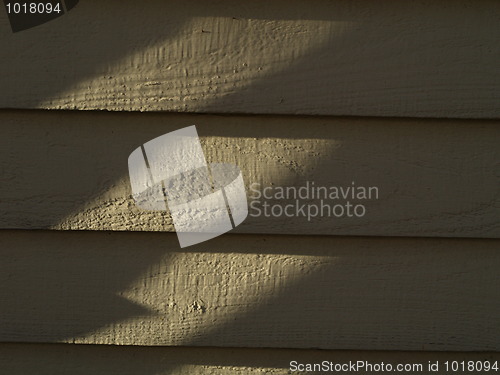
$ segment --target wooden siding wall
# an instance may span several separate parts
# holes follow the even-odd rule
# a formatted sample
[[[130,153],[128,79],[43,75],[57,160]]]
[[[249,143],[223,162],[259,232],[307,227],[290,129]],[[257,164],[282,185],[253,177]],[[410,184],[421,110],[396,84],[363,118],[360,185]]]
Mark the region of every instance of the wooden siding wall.
[[[286,374],[290,360],[383,360],[397,362],[424,362],[442,359],[500,359],[500,110],[500,2],[491,0],[396,1],[284,0],[260,1],[152,0],[147,2],[85,0],[61,19],[12,35],[6,15],[0,12],[0,257],[0,373],[19,374],[118,373],[127,374]],[[302,186],[307,180],[323,186],[356,184],[379,187],[379,200],[366,201],[367,215],[362,218],[249,218],[232,233],[188,249],[179,249],[169,214],[140,212],[131,199],[126,160],[132,150],[151,138],[196,123],[208,162],[233,162],[241,168],[247,188],[256,182],[263,186]]]

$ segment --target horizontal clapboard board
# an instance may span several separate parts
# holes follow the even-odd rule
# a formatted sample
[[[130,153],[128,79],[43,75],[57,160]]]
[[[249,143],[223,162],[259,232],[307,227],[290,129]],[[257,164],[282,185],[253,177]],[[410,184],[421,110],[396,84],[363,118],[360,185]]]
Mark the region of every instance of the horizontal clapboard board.
[[[500,359],[500,353],[420,352],[385,352],[267,349],[209,348],[144,347],[88,345],[4,344],[0,346],[0,366],[7,373],[13,375],[56,375],[79,374],[108,375],[111,368],[122,375],[260,375],[264,374],[279,375],[290,375],[290,362],[295,361],[301,364],[316,364],[326,360],[338,364],[361,361],[366,361],[372,364],[383,362],[393,364],[403,363],[408,364],[421,364],[426,367],[429,362],[435,364],[438,360],[444,368],[445,361],[495,361]],[[348,371],[335,371],[339,375],[349,375]]]
[[[6,13],[0,12],[0,108],[89,109],[223,113],[300,114],[412,117],[498,118],[500,90],[500,50],[498,46],[500,2],[492,0],[420,1],[361,0],[354,3],[338,0],[222,1],[191,0],[182,4],[172,1],[156,0],[147,2],[86,0],[81,2],[68,14],[38,27],[13,34]]]
[[[0,342],[24,342],[140,345],[307,348],[369,350],[500,351],[500,302],[499,281],[500,254],[498,240],[478,239],[371,238],[229,235],[180,251],[174,233],[69,232],[41,231],[0,231],[0,269],[2,318],[0,322]]]
[[[0,187],[0,228],[28,229],[151,231],[175,231],[168,211],[148,211],[137,208],[132,198],[127,161],[131,152],[149,140],[182,127],[196,124],[207,161],[236,164],[242,171],[250,207],[248,219],[235,230],[241,233],[310,234],[345,235],[498,238],[500,234],[499,155],[500,127],[497,121],[461,120],[408,120],[299,117],[178,115],[174,114],[65,112],[38,111],[1,111],[2,136],[0,142],[0,167],[3,182]],[[363,205],[364,215],[348,217],[346,206]],[[345,208],[343,216],[332,210],[339,205]],[[314,216],[314,207],[322,209]]]

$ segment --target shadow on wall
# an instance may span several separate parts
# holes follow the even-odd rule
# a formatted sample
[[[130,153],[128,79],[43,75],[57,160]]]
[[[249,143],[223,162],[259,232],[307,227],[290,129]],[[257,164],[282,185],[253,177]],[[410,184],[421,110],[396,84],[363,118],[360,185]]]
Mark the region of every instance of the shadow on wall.
[[[2,239],[2,256],[10,260],[1,264],[1,298],[3,298],[1,311],[0,336],[12,338],[6,341],[28,341],[55,342],[90,335],[98,328],[133,317],[150,315],[154,312],[120,297],[119,292],[132,280],[140,276],[146,269],[163,255],[164,251],[159,249],[146,251],[139,246],[135,251],[123,255],[106,250],[122,248],[121,238],[105,233],[93,233],[3,231],[0,235]],[[87,241],[97,236],[99,241]],[[65,241],[62,247],[59,240]]]

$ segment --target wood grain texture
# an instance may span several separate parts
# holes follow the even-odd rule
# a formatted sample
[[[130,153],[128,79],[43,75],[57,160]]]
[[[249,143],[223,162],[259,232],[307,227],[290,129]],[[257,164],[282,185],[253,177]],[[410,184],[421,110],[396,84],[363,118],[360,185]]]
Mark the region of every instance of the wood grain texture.
[[[500,293],[498,289],[500,258],[499,240],[387,238],[365,238],[229,235],[193,247],[188,251],[179,251],[175,235],[167,233],[19,231],[1,231],[0,298],[1,305],[0,342],[74,343],[163,346],[272,347],[371,350],[490,351],[500,351]]]
[[[320,186],[373,186],[379,188],[379,199],[350,201],[365,205],[366,213],[363,217],[334,217],[325,210],[322,216],[308,218],[295,210],[294,217],[265,215],[263,203],[283,207],[287,204],[321,204],[319,199],[286,200],[261,198],[259,203],[251,207],[249,218],[235,230],[241,233],[261,233],[398,236],[473,237],[499,238],[500,234],[500,169],[500,128],[497,121],[352,119],[343,118],[226,116],[32,111],[1,111],[0,118],[2,135],[0,141],[0,173],[3,182],[0,186],[0,228],[23,229],[174,231],[169,213],[139,210],[131,197],[127,160],[130,153],[143,143],[168,132],[193,124],[197,126],[208,162],[225,162],[238,165],[242,171],[250,203],[265,187],[303,187],[308,182]],[[347,200],[326,200],[325,204],[345,204]]]
[[[0,108],[46,108],[229,113],[340,115],[410,117],[499,118],[500,81],[498,36],[500,32],[500,2],[493,0],[398,1],[394,0],[348,2],[339,0],[209,1],[202,0],[176,1],[155,0],[146,2],[109,0],[89,0],[80,2],[69,14],[54,21],[20,33],[12,34],[4,11],[0,16]]]
[[[450,361],[496,361],[500,360],[500,353],[414,352],[383,352],[349,351],[258,349],[212,348],[134,347],[78,345],[10,344],[0,344],[0,367],[9,375],[106,375],[112,374],[131,375],[249,375],[261,374],[284,375],[290,374],[289,363],[294,360],[303,363],[320,363],[325,360],[340,363],[367,361],[371,363],[410,364],[421,364],[426,366],[430,360],[432,363]],[[414,375],[416,372],[399,372],[403,375]],[[334,372],[339,375],[347,375],[353,372]],[[318,375],[324,372],[313,372]],[[373,372],[363,372],[368,375]]]

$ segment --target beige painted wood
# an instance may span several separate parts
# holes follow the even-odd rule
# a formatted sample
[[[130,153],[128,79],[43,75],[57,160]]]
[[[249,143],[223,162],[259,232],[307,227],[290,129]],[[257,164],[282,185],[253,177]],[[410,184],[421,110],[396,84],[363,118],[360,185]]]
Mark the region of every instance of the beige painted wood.
[[[248,219],[235,230],[241,233],[260,233],[401,236],[470,237],[500,237],[499,171],[500,149],[500,128],[496,121],[354,119],[305,117],[203,116],[197,115],[22,111],[1,111],[0,118],[2,136],[0,140],[0,227],[15,229],[53,229],[141,231],[174,231],[169,212],[152,212],[138,209],[131,197],[127,162],[129,154],[143,143],[168,132],[193,124],[197,126],[208,162],[225,162],[237,164],[242,171],[251,205]],[[379,199],[363,200],[322,200],[327,205],[364,204],[366,212],[363,217],[337,217],[325,210],[319,216],[308,218],[303,212],[291,210],[293,217],[271,215],[271,210],[263,211],[265,204],[283,207],[291,203],[300,208],[305,204],[321,205],[321,200],[268,199],[263,197],[256,204],[254,198],[267,187],[301,188],[308,183],[328,187],[350,187],[353,181],[357,186],[378,187]]]
[[[0,294],[0,342],[75,343],[137,345],[306,348],[373,350],[500,351],[499,240],[383,238],[350,238],[346,237],[226,235],[180,252],[174,233],[154,233],[22,231],[1,231]]]
[[[214,1],[192,0],[184,2],[159,0],[147,1],[85,0],[65,16],[44,25],[16,34],[11,33],[5,11],[0,14],[0,108],[46,108],[229,113],[300,114],[419,117],[499,118],[500,81],[498,36],[500,32],[500,3],[494,0],[406,1],[383,0],[379,1],[303,0]]]
[[[290,374],[289,370],[291,360],[303,364],[329,361],[342,364],[352,362],[365,361],[369,363],[402,364],[418,364],[426,367],[430,360],[433,365],[438,360],[443,369],[444,361],[500,361],[500,353],[416,352],[385,352],[302,350],[221,348],[127,347],[83,345],[0,344],[0,367],[9,375],[88,375],[108,375],[110,372],[125,375],[241,375],[267,374],[282,375]],[[414,375],[418,372],[398,372],[404,375]],[[340,375],[347,375],[353,372],[334,372]],[[313,372],[318,375],[323,372]],[[368,375],[373,372],[363,372]]]

